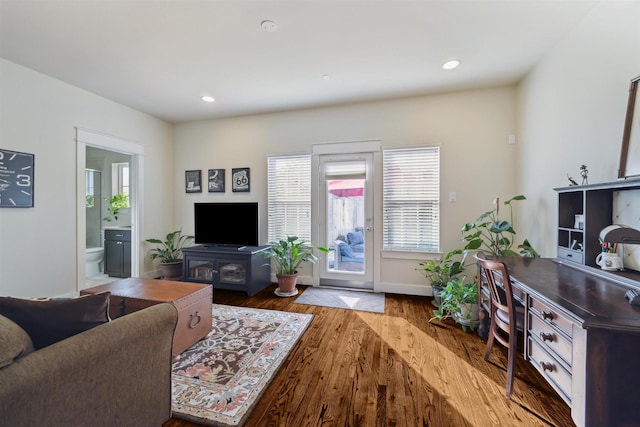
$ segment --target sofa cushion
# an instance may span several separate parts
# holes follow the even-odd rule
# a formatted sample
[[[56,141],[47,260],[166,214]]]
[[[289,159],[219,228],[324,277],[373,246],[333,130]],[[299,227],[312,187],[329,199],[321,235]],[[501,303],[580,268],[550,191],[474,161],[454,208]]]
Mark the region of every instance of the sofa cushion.
[[[10,319],[4,316],[0,315],[0,369],[10,364],[15,360],[32,352],[34,349],[32,341],[26,331]]]
[[[352,249],[347,243],[339,241],[341,242],[337,243],[339,244],[339,248],[341,256],[346,257],[353,257],[353,253]]]
[[[109,321],[108,313],[110,291],[98,294],[89,295],[63,300],[32,300],[8,297],[0,297],[0,314],[12,320],[25,330],[30,337],[36,350],[44,347]]]
[[[352,246],[354,245],[363,244],[364,242],[364,234],[360,231],[353,231],[355,232],[351,232],[347,233],[347,238],[348,244]]]

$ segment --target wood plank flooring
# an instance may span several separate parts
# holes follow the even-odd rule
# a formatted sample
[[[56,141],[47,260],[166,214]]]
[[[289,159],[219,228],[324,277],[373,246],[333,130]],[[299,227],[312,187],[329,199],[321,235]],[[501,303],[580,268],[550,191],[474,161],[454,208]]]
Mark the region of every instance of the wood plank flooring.
[[[506,354],[499,345],[495,345],[489,363],[483,359],[484,344],[475,333],[464,332],[456,323],[428,322],[432,314],[431,298],[387,294],[385,313],[381,314],[314,306],[294,303],[295,298],[280,298],[274,295],[274,284],[250,299],[245,293],[215,290],[215,303],[314,314],[314,319],[253,410],[244,426],[383,426],[388,427],[439,426],[573,426],[569,408],[530,364],[519,358],[516,364],[516,376],[511,401],[505,398]],[[171,418],[163,427],[192,427],[198,424]]]

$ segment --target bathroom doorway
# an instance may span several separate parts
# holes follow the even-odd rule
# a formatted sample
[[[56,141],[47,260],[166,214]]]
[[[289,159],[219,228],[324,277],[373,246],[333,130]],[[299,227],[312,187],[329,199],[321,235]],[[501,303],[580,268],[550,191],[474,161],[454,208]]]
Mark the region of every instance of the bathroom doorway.
[[[138,202],[141,198],[141,178],[143,174],[143,146],[116,137],[92,131],[78,128],[77,133],[77,193],[78,199],[77,220],[77,290],[110,282],[126,276],[138,277],[140,265],[139,258],[140,244],[126,244],[127,252],[124,256],[130,260],[130,264],[126,263],[126,270],[113,275],[107,262],[105,248],[105,230],[124,230],[131,239],[131,243],[140,241],[141,231],[141,209]]]

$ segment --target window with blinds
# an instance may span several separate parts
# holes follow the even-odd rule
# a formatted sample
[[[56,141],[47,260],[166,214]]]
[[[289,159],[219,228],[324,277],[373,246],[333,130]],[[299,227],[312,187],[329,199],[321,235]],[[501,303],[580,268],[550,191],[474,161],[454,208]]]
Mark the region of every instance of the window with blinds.
[[[311,155],[297,155],[295,156],[280,156],[268,157],[268,242],[275,242],[290,236],[297,236],[307,242],[311,242]]]
[[[383,150],[383,245],[385,250],[404,250],[439,251],[439,147]]]

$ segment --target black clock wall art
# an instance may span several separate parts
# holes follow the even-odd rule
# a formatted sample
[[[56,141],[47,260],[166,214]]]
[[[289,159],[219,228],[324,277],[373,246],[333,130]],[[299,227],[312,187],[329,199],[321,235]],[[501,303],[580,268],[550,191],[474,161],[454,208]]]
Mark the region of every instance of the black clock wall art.
[[[34,155],[26,153],[17,152],[4,149],[0,149],[0,207],[34,207]]]

